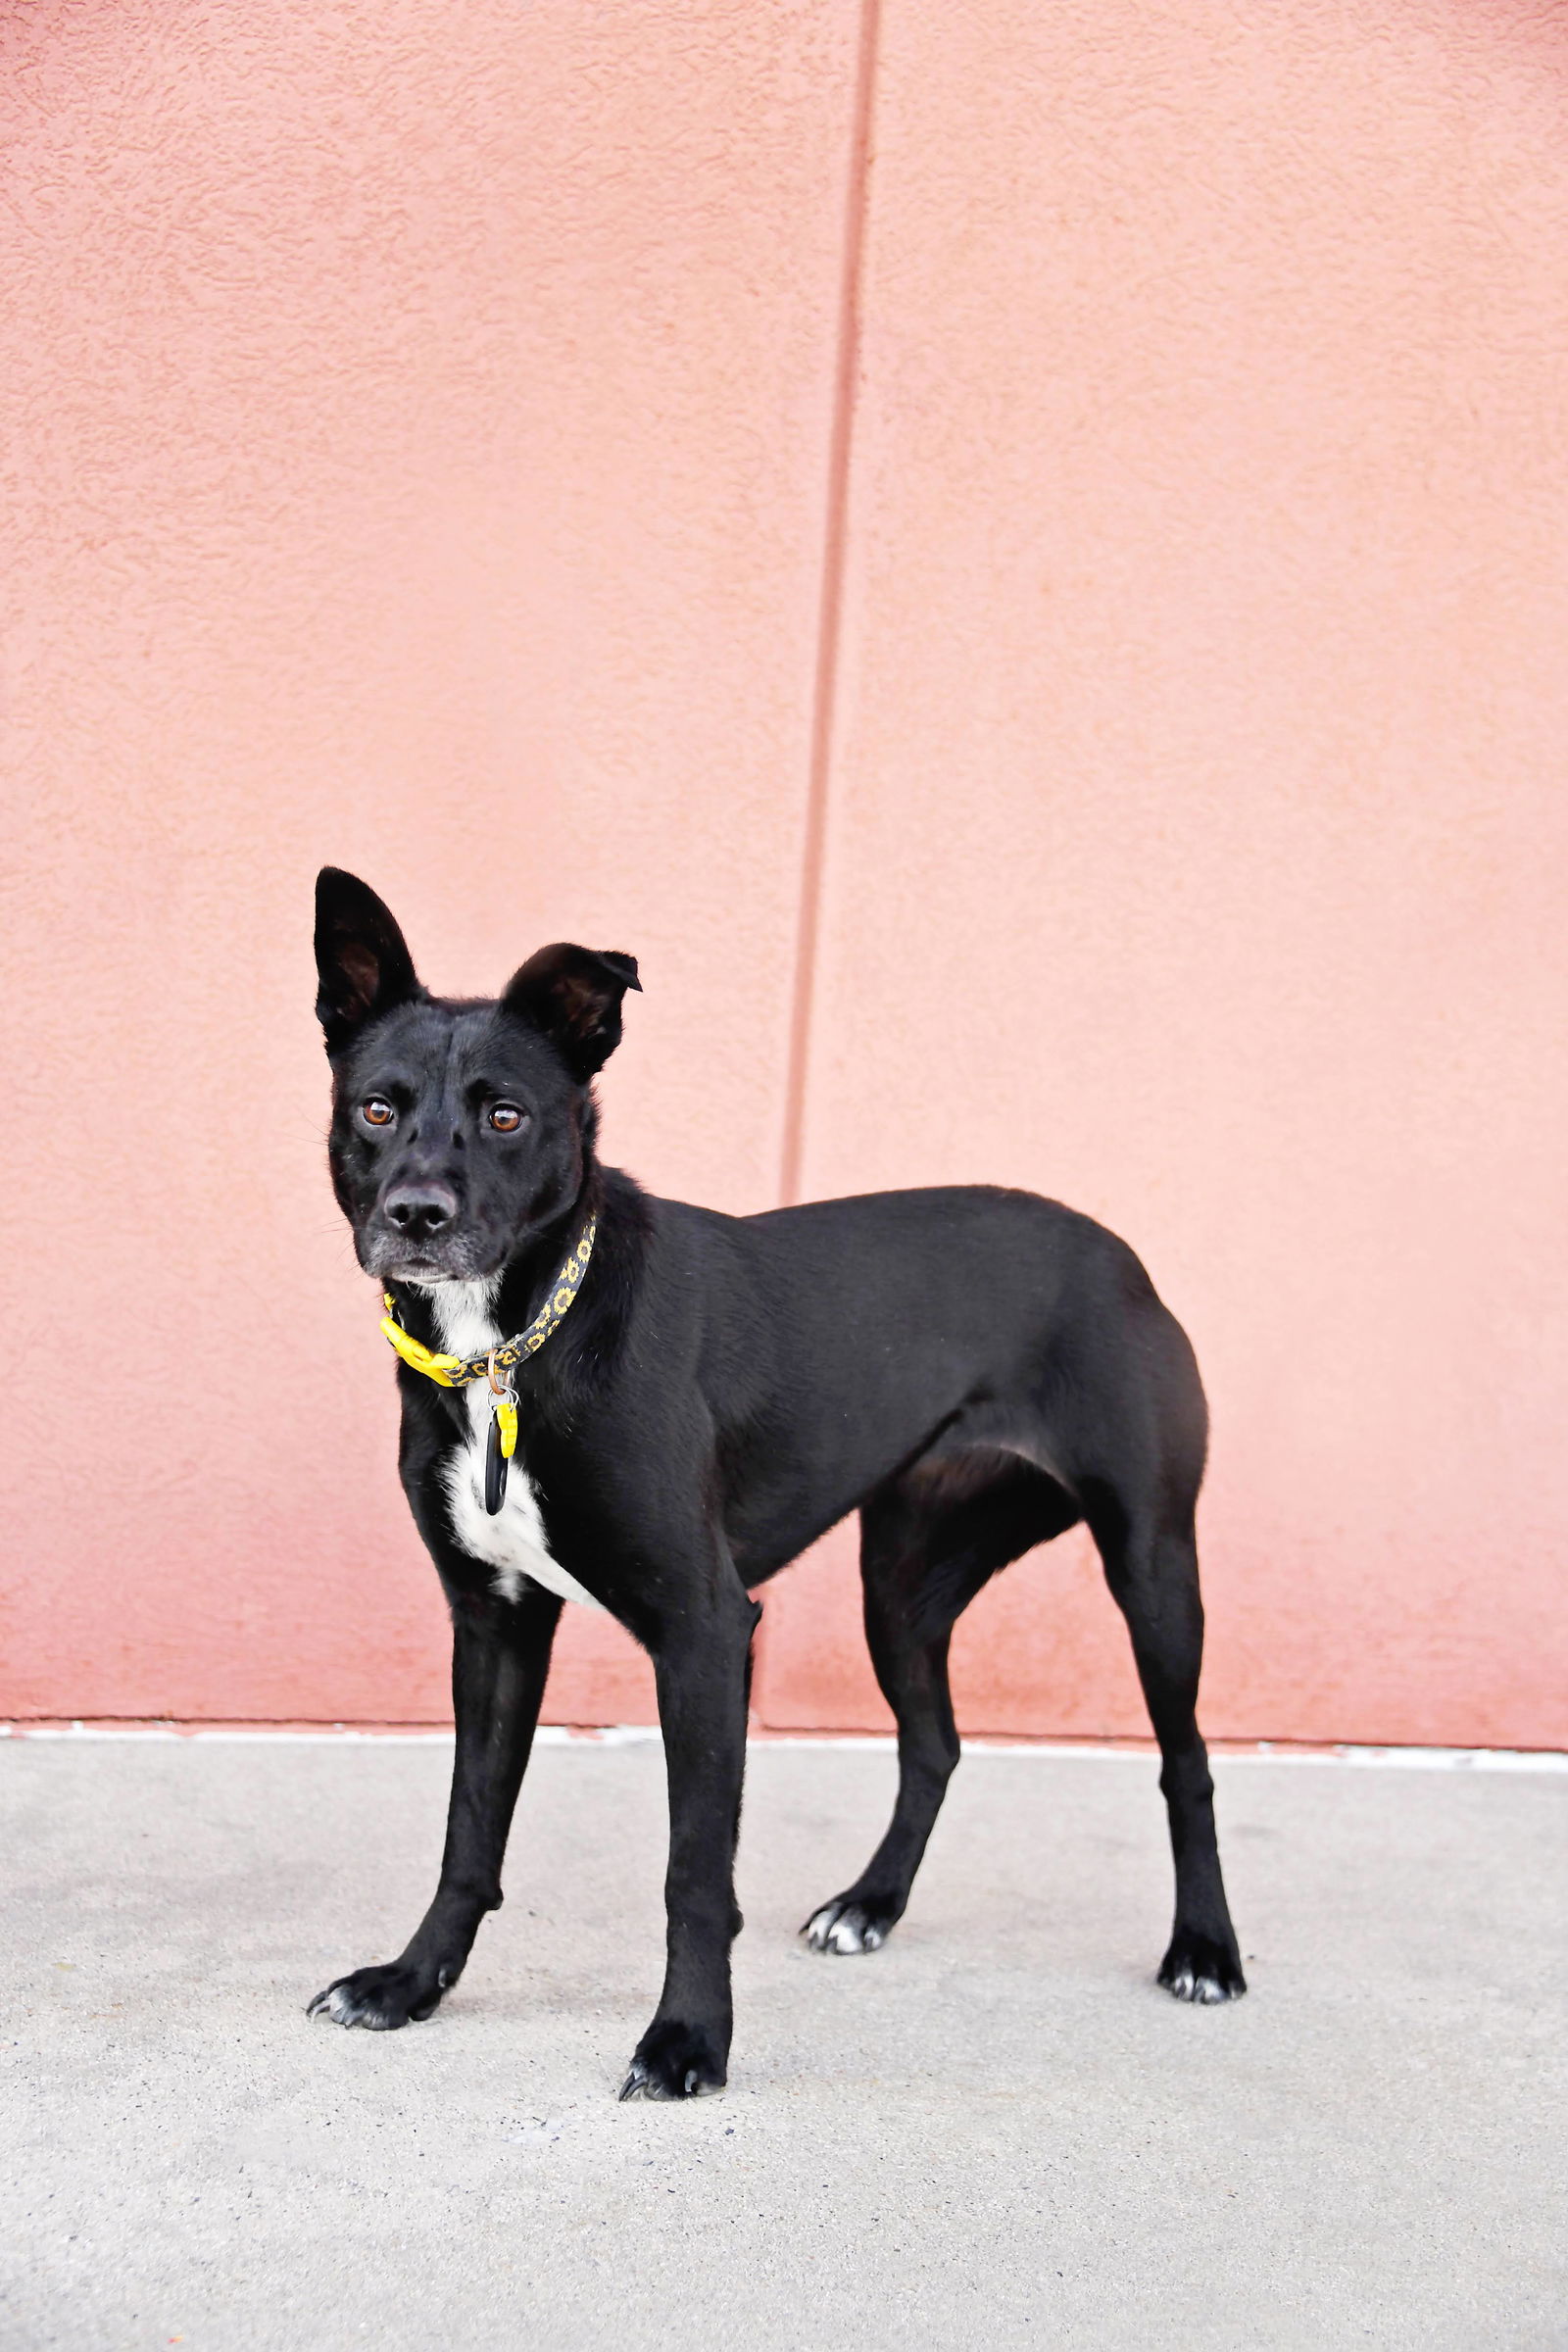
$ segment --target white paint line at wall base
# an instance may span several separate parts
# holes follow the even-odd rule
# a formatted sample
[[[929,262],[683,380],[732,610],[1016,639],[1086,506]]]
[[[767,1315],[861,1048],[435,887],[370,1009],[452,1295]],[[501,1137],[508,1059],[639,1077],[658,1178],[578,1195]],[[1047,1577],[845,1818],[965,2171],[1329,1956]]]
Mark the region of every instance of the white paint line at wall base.
[[[67,1724],[0,1723],[0,1739],[80,1741],[187,1741],[217,1743],[275,1742],[308,1744],[452,1745],[454,1733],[440,1729],[378,1729],[340,1725],[306,1728],[266,1726],[186,1727],[172,1723],[121,1724],[77,1721]],[[1568,1752],[1417,1746],[1284,1745],[1262,1740],[1245,1744],[1214,1743],[1210,1754],[1220,1762],[1500,1772],[1568,1773]],[[1143,1744],[1038,1740],[1022,1741],[970,1737],[963,1745],[970,1754],[1129,1761],[1150,1765],[1157,1759],[1152,1743]],[[542,1725],[536,1734],[535,1746],[620,1746],[659,1742],[658,1726],[623,1725],[596,1729]],[[807,1748],[893,1754],[897,1744],[890,1735],[763,1734],[752,1735],[753,1747]]]

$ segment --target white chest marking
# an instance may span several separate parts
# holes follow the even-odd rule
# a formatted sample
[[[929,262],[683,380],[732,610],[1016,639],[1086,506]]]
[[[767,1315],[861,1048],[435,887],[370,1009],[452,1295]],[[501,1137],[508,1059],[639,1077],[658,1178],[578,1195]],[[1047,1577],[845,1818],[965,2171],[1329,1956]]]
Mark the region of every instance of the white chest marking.
[[[468,1418],[468,1437],[453,1448],[443,1468],[454,1534],[464,1549],[495,1570],[494,1589],[507,1599],[516,1600],[525,1578],[561,1597],[598,1610],[604,1607],[547,1550],[536,1493],[518,1457],[511,1460],[503,1509],[493,1517],[486,1511],[483,1498],[484,1465],[491,1414],[487,1383],[479,1381],[463,1392]],[[499,1344],[505,1336],[493,1322],[494,1285],[456,1282],[427,1288],[444,1351],[469,1357]]]

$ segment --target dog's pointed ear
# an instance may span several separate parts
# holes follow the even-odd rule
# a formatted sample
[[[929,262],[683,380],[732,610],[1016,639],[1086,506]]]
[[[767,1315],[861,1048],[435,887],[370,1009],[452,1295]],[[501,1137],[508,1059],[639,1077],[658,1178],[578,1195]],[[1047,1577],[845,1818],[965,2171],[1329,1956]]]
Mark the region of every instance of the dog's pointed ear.
[[[317,1009],[329,1054],[338,1051],[372,1014],[384,1013],[400,1004],[424,998],[401,930],[385,904],[362,881],[342,869],[322,867],[317,881],[315,948],[318,979]]]
[[[635,957],[613,951],[598,952],[564,942],[538,950],[514,974],[502,997],[505,1009],[534,1027],[555,1046],[579,1083],[585,1083],[597,1073],[620,1040],[622,999],[627,990],[641,991]]]

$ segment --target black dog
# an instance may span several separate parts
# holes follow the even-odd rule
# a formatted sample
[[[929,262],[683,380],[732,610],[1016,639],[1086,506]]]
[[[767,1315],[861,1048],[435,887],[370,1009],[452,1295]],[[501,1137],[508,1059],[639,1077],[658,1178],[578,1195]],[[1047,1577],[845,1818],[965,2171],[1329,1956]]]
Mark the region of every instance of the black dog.
[[[1181,1999],[1217,2002],[1246,1990],[1218,1861],[1207,1756],[1194,1717],[1203,1630],[1193,1521],[1207,1437],[1204,1400],[1190,1346],[1128,1247],[1084,1216],[1025,1193],[970,1187],[847,1199],[739,1219],[649,1197],[597,1159],[592,1080],[619,1040],[623,993],[640,985],[632,957],[558,944],[524,962],[498,1003],[434,1001],[418,983],[398,924],[367,885],[330,867],[318,882],[318,1009],[333,1073],[330,1171],[363,1266],[386,1286],[403,1407],[400,1476],[452,1608],[457,1742],[447,1839],[435,1899],[400,1959],[338,1979],[311,2006],[343,2024],[387,2028],[427,2017],[462,1973],[483,1913],[500,1905],[503,1851],[535,1727],[563,1596],[607,1607],[652,1654],[668,1772],[667,1965],[662,1994],[621,2094],[680,2098],[723,2085],[731,2037],[730,1945],[742,1923],[732,1893],[758,1587],[858,1507],[868,1646],[899,1730],[900,1786],[890,1829],[860,1879],[814,1913],[805,1932],[819,1951],[874,1950],[901,1917],[959,1751],[947,1684],[951,1627],[991,1576],[1033,1546],[1086,1520],[1126,1621],[1160,1753],[1176,1871],[1175,1927],[1158,1980]]]

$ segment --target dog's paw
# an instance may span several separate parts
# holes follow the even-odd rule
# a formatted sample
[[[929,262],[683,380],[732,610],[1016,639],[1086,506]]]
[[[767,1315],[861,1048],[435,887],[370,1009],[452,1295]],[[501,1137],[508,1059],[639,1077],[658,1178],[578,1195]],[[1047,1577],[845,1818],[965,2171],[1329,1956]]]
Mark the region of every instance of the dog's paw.
[[[654,2024],[642,2038],[620,2090],[619,2099],[674,2100],[706,2095],[723,2089],[727,2078],[725,2062],[712,2036],[706,2030],[674,2021]]]
[[[332,1983],[308,2004],[307,2016],[323,2016],[342,2026],[388,2031],[430,2018],[456,1974],[443,1969],[432,1974],[394,1963],[364,1967]]]
[[[890,1909],[870,1901],[856,1901],[840,1895],[814,1912],[800,1932],[813,1950],[847,1956],[874,1951],[886,1940],[899,1915]]]
[[[1203,2006],[1240,1998],[1248,1989],[1235,1944],[1225,1944],[1195,1930],[1178,1928],[1158,1972],[1158,1984],[1179,1999]]]

